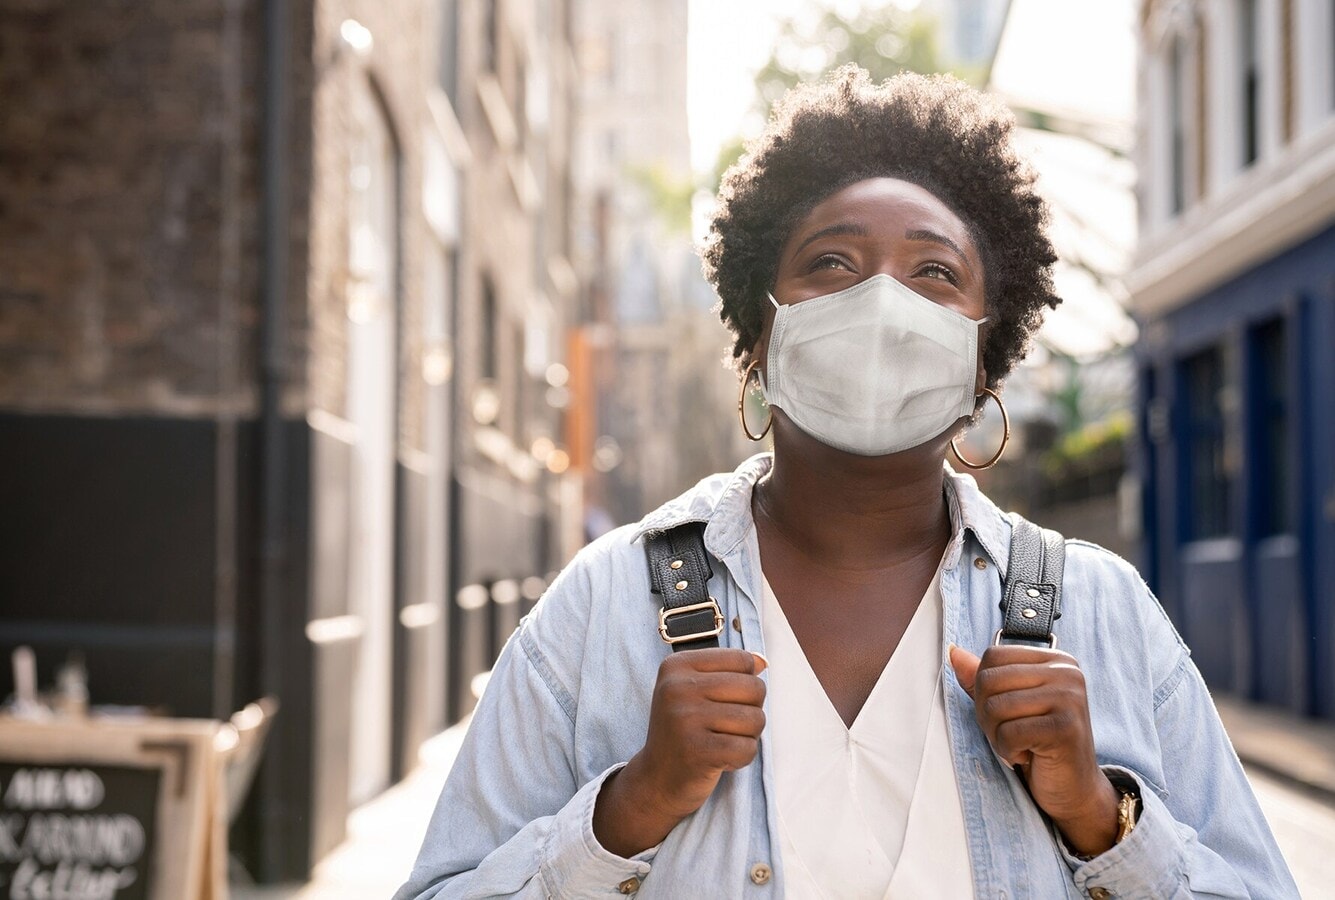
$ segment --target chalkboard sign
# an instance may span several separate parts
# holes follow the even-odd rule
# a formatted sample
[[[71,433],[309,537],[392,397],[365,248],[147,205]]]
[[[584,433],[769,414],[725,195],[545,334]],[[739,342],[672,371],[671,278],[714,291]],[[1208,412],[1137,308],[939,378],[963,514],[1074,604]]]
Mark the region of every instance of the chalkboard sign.
[[[155,846],[161,770],[97,764],[23,765],[0,762],[0,896],[13,900],[149,900],[152,869],[150,864]]]
[[[218,742],[222,723],[211,720],[152,718],[71,718],[34,721],[0,715],[0,900],[219,900],[226,897],[226,814],[222,799],[224,752]]]

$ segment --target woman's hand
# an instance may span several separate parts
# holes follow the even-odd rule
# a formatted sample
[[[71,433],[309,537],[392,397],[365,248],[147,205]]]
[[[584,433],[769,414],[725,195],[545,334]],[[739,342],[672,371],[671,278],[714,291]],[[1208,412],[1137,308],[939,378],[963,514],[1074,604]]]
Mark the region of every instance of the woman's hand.
[[[765,720],[762,708],[766,687],[758,675],[767,666],[764,658],[741,649],[719,648],[672,653],[660,665],[652,700],[646,743],[626,766],[603,783],[594,811],[593,826],[595,837],[607,851],[628,858],[661,842],[676,824],[705,803],[723,772],[743,768],[754,759]]]
[[[974,700],[977,721],[995,752],[1020,771],[1036,804],[1055,822],[1072,851],[1088,856],[1106,851],[1115,843],[1119,794],[1097,763],[1083,675],[1072,655],[1049,649],[1007,645],[989,647],[981,658],[958,647],[950,648],[950,661],[960,683]]]

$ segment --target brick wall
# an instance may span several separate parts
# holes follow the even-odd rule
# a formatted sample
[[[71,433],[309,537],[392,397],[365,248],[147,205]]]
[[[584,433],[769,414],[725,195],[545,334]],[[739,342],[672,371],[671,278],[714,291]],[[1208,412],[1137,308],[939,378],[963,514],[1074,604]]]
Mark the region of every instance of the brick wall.
[[[8,3],[0,13],[0,174],[0,406],[35,410],[208,413],[222,404],[249,409],[254,404],[258,260],[258,179],[255,162],[259,123],[257,9],[255,0],[128,0],[94,4]]]

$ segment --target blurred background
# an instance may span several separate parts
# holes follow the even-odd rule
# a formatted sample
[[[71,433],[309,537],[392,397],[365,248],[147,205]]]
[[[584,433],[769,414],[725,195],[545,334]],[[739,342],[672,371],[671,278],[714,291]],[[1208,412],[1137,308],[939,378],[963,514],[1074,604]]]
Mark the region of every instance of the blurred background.
[[[500,647],[558,570],[584,543],[762,448],[742,438],[726,336],[696,256],[720,177],[787,87],[853,60],[881,79],[901,70],[954,73],[1008,103],[1050,206],[1062,305],[1005,392],[1016,435],[1004,462],[979,479],[999,503],[1133,560],[1195,652],[1302,884],[1327,886],[1335,851],[1335,250],[1335,8],[1329,0],[895,0],[0,0],[0,652],[31,646],[43,687],[74,661],[93,704],[220,720],[261,695],[281,700],[251,797],[230,831],[237,883],[316,884],[366,897],[405,874],[461,727]],[[1001,426],[989,418],[968,437],[976,455],[990,456]]]

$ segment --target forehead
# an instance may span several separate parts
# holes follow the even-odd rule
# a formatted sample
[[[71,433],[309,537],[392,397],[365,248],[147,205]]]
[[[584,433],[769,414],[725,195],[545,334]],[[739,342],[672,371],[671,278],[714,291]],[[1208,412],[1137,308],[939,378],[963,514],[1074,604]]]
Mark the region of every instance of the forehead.
[[[840,222],[857,222],[871,237],[902,239],[906,229],[930,229],[951,238],[968,250],[977,254],[969,228],[949,207],[926,188],[902,179],[881,177],[859,181],[844,187],[824,199],[800,220],[789,238],[789,243],[806,233]]]

